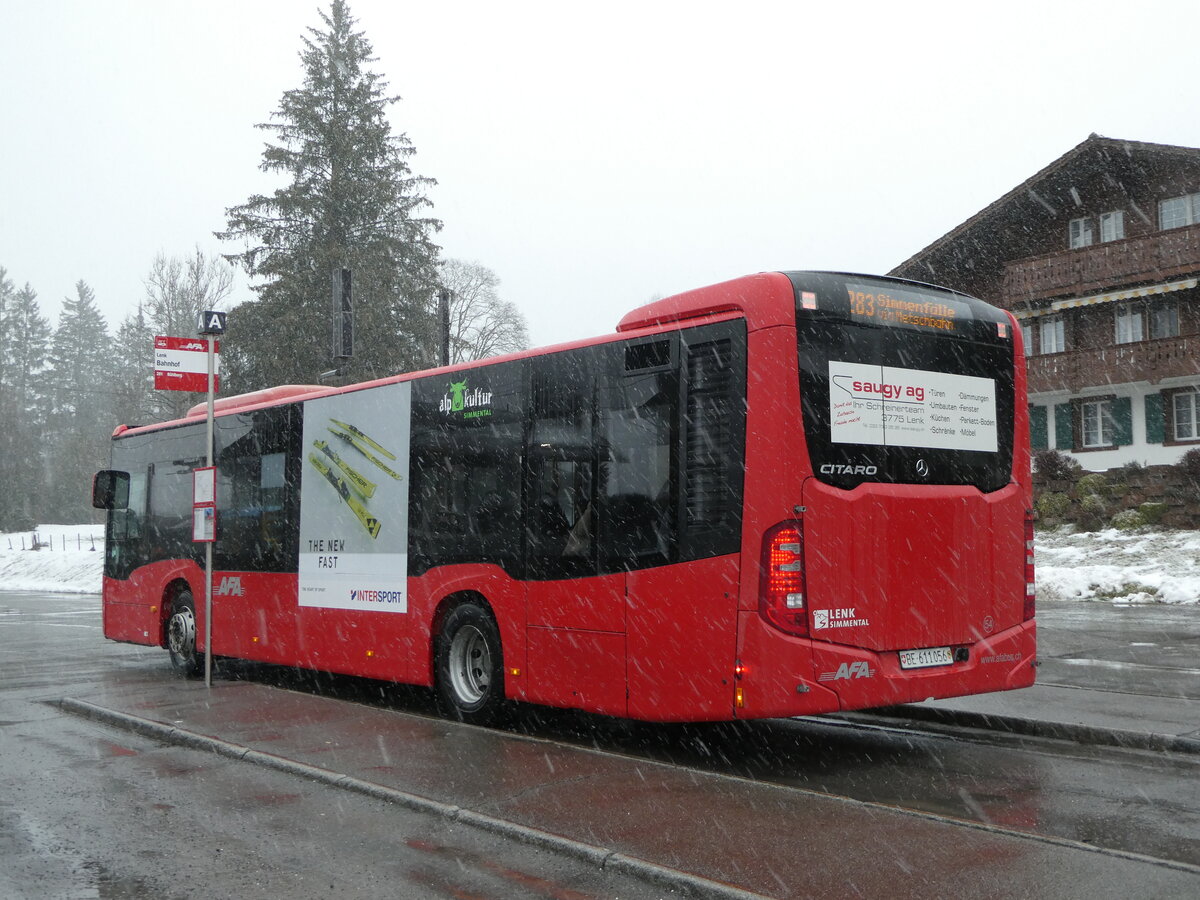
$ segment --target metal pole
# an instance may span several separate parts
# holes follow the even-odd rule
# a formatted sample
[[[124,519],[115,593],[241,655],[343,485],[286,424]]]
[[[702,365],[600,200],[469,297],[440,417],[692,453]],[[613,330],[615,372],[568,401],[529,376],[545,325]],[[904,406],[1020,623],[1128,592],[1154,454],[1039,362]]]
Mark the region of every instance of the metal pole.
[[[444,288],[439,291],[439,310],[441,322],[441,365],[448,366],[450,362],[450,291]]]
[[[205,686],[211,689],[212,650],[212,541],[205,541]],[[206,465],[211,468],[214,464],[214,339],[211,334],[206,337],[207,343],[207,417],[206,440]]]

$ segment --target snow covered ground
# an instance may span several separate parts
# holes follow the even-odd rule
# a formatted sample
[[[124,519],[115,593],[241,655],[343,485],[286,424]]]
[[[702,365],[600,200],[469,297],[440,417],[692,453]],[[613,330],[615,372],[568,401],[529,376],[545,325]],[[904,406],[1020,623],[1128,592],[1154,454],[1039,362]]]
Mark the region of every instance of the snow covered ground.
[[[1038,598],[1053,600],[1103,601],[1123,605],[1153,603],[1200,604],[1200,531],[1159,531],[1078,533],[1065,530],[1037,535],[1036,551]],[[72,526],[44,525],[31,532],[0,535],[0,591],[41,591],[98,594],[101,587],[103,526]],[[39,549],[31,551],[36,539]]]
[[[1200,604],[1200,531],[1146,531],[1127,532],[1110,529],[1091,533],[1065,530],[1038,535],[1034,545],[1038,598],[1050,600],[1100,600],[1122,605],[1145,603]]]
[[[103,525],[42,525],[32,531],[0,535],[0,591],[20,591],[100,594],[101,576],[103,557]]]

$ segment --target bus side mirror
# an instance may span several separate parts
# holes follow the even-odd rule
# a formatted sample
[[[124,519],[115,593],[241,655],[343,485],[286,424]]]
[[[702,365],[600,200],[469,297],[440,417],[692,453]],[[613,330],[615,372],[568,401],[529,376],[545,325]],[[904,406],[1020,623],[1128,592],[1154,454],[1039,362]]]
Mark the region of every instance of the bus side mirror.
[[[112,510],[127,509],[129,501],[130,479],[129,473],[115,470],[102,470],[94,475],[92,491],[92,504],[94,508]]]

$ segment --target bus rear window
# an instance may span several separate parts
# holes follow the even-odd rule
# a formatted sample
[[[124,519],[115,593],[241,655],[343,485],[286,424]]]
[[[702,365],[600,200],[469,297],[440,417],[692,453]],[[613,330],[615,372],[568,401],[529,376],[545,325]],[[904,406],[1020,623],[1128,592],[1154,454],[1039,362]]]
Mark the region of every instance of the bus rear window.
[[[803,421],[815,477],[846,490],[865,482],[973,485],[986,492],[1004,487],[1011,479],[1013,424],[1013,349],[1007,317],[995,308],[966,296],[883,280],[845,279],[838,276],[806,274],[796,285],[798,350]]]

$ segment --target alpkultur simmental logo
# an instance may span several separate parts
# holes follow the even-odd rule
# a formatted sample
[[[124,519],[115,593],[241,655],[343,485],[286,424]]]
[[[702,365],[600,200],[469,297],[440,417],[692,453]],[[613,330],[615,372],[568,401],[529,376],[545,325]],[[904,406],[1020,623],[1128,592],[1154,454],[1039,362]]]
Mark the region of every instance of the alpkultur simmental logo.
[[[464,418],[473,418],[491,415],[492,392],[482,389],[469,387],[468,382],[465,378],[462,382],[451,382],[439,405],[439,411],[447,415],[458,413]]]

